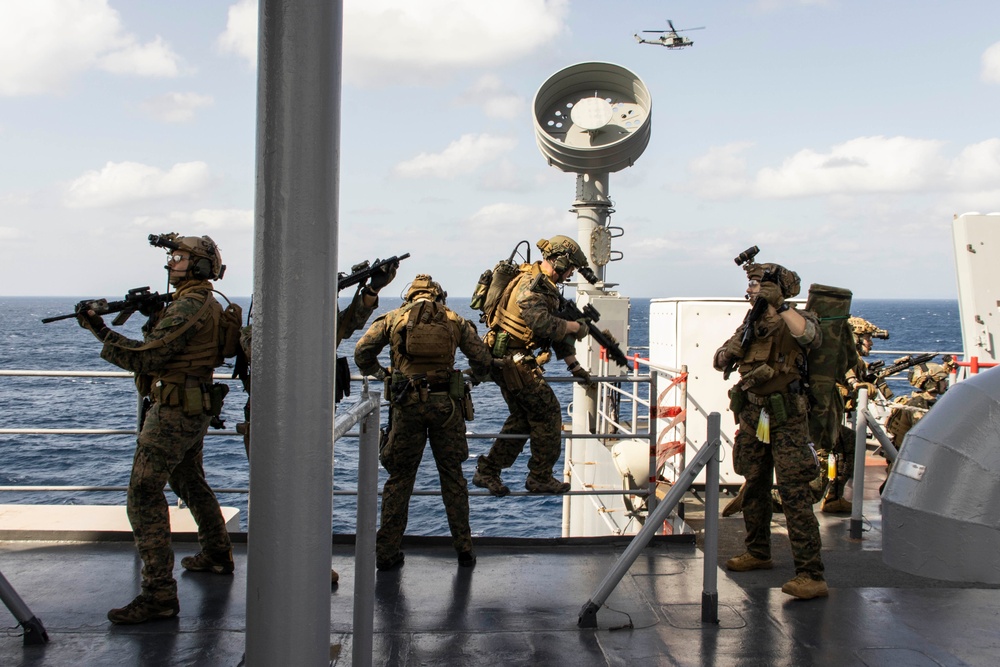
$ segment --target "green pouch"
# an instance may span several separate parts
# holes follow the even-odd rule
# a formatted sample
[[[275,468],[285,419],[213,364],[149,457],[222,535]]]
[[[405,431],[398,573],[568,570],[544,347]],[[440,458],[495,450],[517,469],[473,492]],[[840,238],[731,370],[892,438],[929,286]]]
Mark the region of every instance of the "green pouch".
[[[450,380],[449,395],[452,399],[459,400],[463,399],[465,395],[464,388],[464,378],[462,373],[458,371],[453,371],[450,375]]]
[[[739,421],[739,416],[746,404],[746,397],[744,392],[737,386],[733,386],[728,392],[730,400],[729,407],[730,410],[733,414],[738,424]]]
[[[494,358],[500,358],[504,357],[507,351],[509,342],[509,333],[505,331],[501,331],[496,336],[492,351]]]
[[[201,387],[185,387],[183,391],[181,404],[184,414],[190,416],[202,415],[205,410],[203,395]]]
[[[771,415],[772,425],[774,427],[780,426],[788,420],[788,414],[784,398],[782,394],[776,393],[770,395],[768,398],[769,411]]]

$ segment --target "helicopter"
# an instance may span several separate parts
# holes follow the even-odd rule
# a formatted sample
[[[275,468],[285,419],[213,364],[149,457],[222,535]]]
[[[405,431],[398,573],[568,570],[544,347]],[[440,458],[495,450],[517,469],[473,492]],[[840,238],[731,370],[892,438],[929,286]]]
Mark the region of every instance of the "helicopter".
[[[704,29],[705,26],[679,30],[676,30],[671,20],[667,19],[669,30],[643,30],[642,33],[659,33],[658,37],[650,39],[646,39],[635,33],[634,37],[639,44],[645,44],[660,45],[672,49],[678,49],[693,45],[693,41],[689,37],[677,35],[681,32],[693,30]]]

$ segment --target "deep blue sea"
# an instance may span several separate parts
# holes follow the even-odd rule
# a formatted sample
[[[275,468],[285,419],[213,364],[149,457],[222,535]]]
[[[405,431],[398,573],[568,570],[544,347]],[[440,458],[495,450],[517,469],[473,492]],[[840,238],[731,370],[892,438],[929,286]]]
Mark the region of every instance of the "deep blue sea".
[[[130,378],[38,378],[0,377],[0,428],[133,428],[136,415],[136,396]],[[96,436],[0,434],[0,486],[127,486],[135,436],[123,435]],[[0,297],[0,370],[118,370],[99,358],[100,343],[71,320],[42,325],[41,318],[72,311],[77,297]],[[957,300],[855,300],[852,312],[891,332],[889,341],[876,340],[872,358],[890,361],[897,355],[880,355],[878,350],[961,351],[961,335]],[[470,520],[474,535],[521,537],[555,537],[561,533],[561,499],[528,497],[508,498],[472,497]],[[204,463],[209,482],[216,489],[248,487],[248,466],[241,437],[211,436],[206,439]],[[79,504],[125,504],[125,492],[0,492],[0,503]],[[475,389],[476,419],[468,424],[471,432],[496,433],[508,414],[497,387],[486,382]],[[408,534],[445,535],[449,534],[440,497],[416,496],[412,498]],[[344,439],[335,443],[334,490],[355,489],[358,457],[356,439]],[[632,299],[630,343],[642,355],[648,342],[649,299]],[[352,497],[338,495],[334,497],[333,532],[354,533],[356,506]],[[228,429],[240,420],[245,396],[237,381],[233,383],[224,414]],[[437,475],[429,449],[425,454],[416,486],[417,490],[437,490]],[[526,476],[527,449],[503,476],[511,489],[520,489]],[[477,455],[487,453],[492,441],[472,438],[465,470],[470,485]],[[242,528],[247,528],[247,496],[239,493],[219,494],[221,504],[240,508]],[[452,298],[448,306],[475,323],[479,315],[469,308],[469,299]],[[120,330],[134,338],[140,337],[141,316],[137,314]],[[570,384],[553,384],[565,410],[572,392]],[[890,383],[898,396],[909,392],[904,373]],[[340,345],[340,354],[350,356],[362,331]],[[398,299],[383,298],[379,313],[400,305]],[[561,362],[550,363],[550,375],[564,375]],[[250,299],[236,299],[246,310]],[[732,332],[719,332],[720,343]],[[380,486],[387,475],[380,469]],[[177,499],[168,492],[168,500],[175,504]]]

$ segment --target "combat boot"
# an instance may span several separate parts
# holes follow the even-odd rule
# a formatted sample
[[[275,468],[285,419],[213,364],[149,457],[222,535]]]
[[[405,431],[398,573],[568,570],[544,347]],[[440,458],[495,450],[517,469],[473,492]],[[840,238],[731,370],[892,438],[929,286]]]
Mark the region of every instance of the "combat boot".
[[[760,569],[771,569],[774,562],[770,559],[760,559],[745,551],[744,553],[730,559],[726,563],[726,568],[731,571],[742,572]]]
[[[570,483],[557,481],[551,474],[543,476],[532,473],[528,475],[525,484],[525,488],[530,492],[537,493],[560,494],[568,492],[571,487]]]
[[[474,567],[476,564],[476,556],[474,551],[470,549],[467,551],[462,551],[458,553],[458,564],[462,567]]]
[[[800,573],[782,586],[782,592],[797,598],[805,600],[820,597],[827,597],[829,590],[827,584],[824,580],[817,580],[804,573]]]
[[[852,513],[852,506],[851,502],[842,497],[837,499],[829,498],[825,498],[821,507],[821,511],[825,513],[837,514],[844,513]]]
[[[737,494],[724,508],[722,512],[722,517],[727,517],[742,512],[743,501],[745,494],[746,484],[742,484]]]
[[[339,580],[339,575],[335,569],[331,568],[331,587],[335,587],[338,586]]]
[[[233,574],[234,570],[234,564],[231,550],[224,552],[215,552],[213,553],[202,551],[193,556],[184,557],[181,561],[181,565],[186,569],[193,572],[208,572],[226,575]]]
[[[404,564],[405,558],[403,551],[398,551],[394,554],[387,557],[376,557],[376,568],[380,571],[386,571],[398,568]]]
[[[477,467],[472,480],[475,486],[486,489],[494,496],[499,497],[504,497],[510,493],[510,489],[504,485],[498,472],[494,472],[488,464],[485,456],[479,456],[477,463]]]
[[[179,603],[176,597],[164,600],[157,600],[144,594],[140,594],[134,600],[124,607],[112,609],[108,612],[107,617],[114,624],[136,624],[156,620],[166,620],[176,617],[179,612]]]

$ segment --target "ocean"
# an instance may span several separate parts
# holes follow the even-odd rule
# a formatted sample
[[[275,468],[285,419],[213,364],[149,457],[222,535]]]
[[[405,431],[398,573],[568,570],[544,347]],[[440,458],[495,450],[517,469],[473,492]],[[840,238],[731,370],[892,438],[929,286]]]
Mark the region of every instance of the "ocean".
[[[0,377],[0,428],[90,428],[133,429],[136,416],[136,396],[131,380],[119,378],[4,377]],[[0,486],[127,486],[134,447],[134,435],[0,435]],[[58,370],[117,371],[99,357],[100,343],[72,319],[43,325],[41,318],[71,312],[79,297],[0,297],[0,370]],[[890,332],[890,340],[876,340],[871,359],[884,359],[888,365],[896,356],[878,350],[961,352],[961,333],[957,300],[892,300],[856,299],[851,312]],[[517,537],[555,537],[561,534],[561,500],[557,497],[522,497],[501,499],[475,496],[470,499],[470,521],[474,535]],[[206,438],[204,464],[209,482],[216,489],[248,487],[248,464],[240,436],[211,436]],[[125,504],[125,492],[8,492],[0,492],[0,503],[71,504]],[[485,382],[474,389],[476,419],[467,426],[472,433],[498,432],[508,413],[497,386]],[[449,535],[440,496],[413,496],[407,534],[424,535]],[[353,490],[356,486],[357,440],[345,437],[334,448],[334,491]],[[644,355],[648,344],[649,299],[631,300],[630,339],[632,350]],[[353,496],[335,495],[331,530],[337,533],[354,533],[356,506]],[[245,394],[234,380],[223,414],[228,429],[241,420]],[[438,490],[437,472],[428,448],[422,462],[415,489],[430,491]],[[528,445],[513,467],[504,473],[504,480],[513,490],[520,489],[527,474]],[[470,457],[464,467],[470,486],[477,456],[488,452],[491,440],[469,438]],[[247,495],[240,493],[219,493],[220,504],[239,508],[243,530],[247,527]],[[478,323],[478,314],[469,308],[469,299],[452,298],[447,305],[466,318]],[[566,412],[573,391],[570,384],[552,384]],[[889,382],[897,396],[910,393],[904,372]],[[137,339],[142,318],[138,313],[120,331]],[[338,352],[351,358],[353,347],[363,330],[342,343]],[[399,306],[399,299],[383,298],[377,314]],[[565,375],[561,362],[551,361],[549,375]],[[361,382],[355,380],[349,402],[355,398]],[[235,298],[247,311],[250,299]],[[732,332],[719,332],[720,343]],[[387,473],[380,469],[380,488]],[[176,504],[176,498],[168,491],[168,501]],[[562,459],[555,470],[562,471]]]

